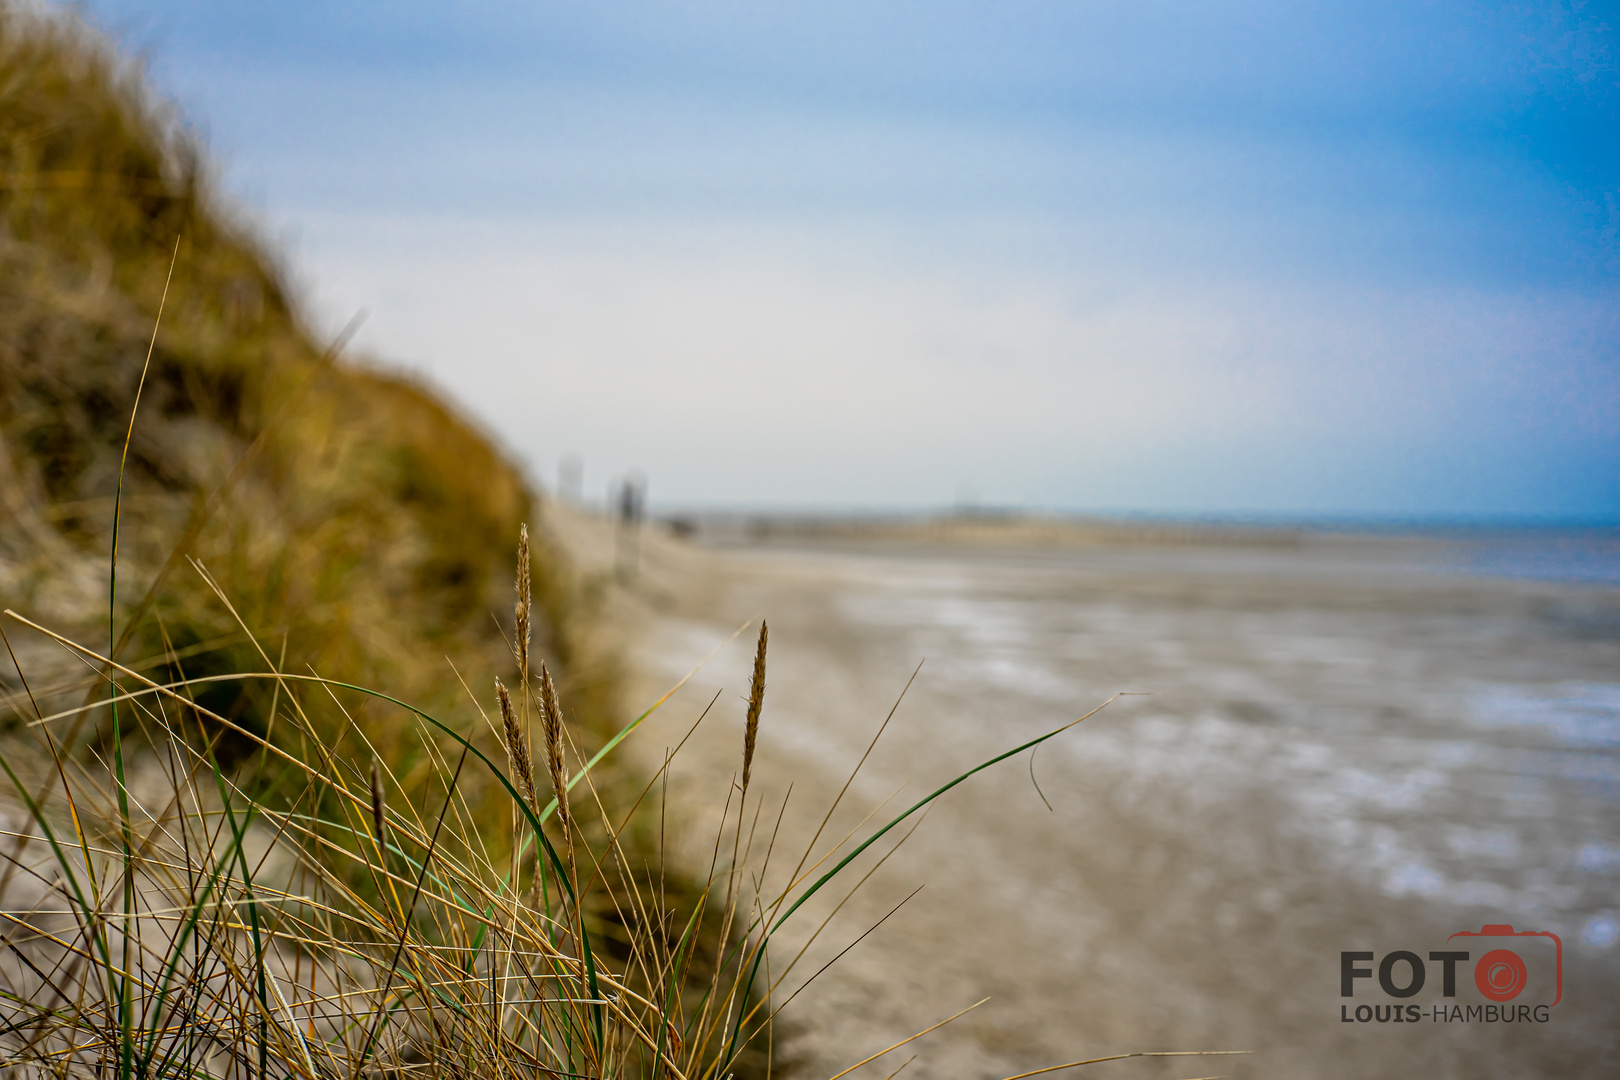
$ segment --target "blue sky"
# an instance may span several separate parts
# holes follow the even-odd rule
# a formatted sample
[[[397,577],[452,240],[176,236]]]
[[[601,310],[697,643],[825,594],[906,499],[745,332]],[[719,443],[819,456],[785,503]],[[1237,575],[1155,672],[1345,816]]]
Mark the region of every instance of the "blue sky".
[[[654,503],[925,507],[960,499],[1062,509],[1232,514],[1527,515],[1620,519],[1620,17],[1612,4],[1283,3],[347,4],[93,3],[92,17],[137,51],[220,157],[228,186],[281,244],[323,327],[368,308],[360,350],[436,379],[547,481],[562,453],[579,453],[592,491],[631,466],[650,474]]]

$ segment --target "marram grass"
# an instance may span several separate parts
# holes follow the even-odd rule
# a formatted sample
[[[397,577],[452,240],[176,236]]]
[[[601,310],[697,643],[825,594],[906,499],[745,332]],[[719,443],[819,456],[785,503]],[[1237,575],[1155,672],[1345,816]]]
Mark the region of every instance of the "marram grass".
[[[592,793],[592,770],[653,711],[638,717],[539,804],[520,713],[540,712],[547,760],[560,762],[564,709],[548,679],[520,681],[521,710],[503,685],[498,694],[500,721],[478,710],[507,753],[505,767],[478,747],[481,738],[376,690],[280,669],[261,648],[262,670],[158,681],[7,609],[6,647],[18,632],[41,635],[105,673],[106,698],[90,706],[34,715],[30,725],[45,750],[31,776],[14,754],[0,757],[23,819],[0,843],[4,931],[0,933],[0,1068],[12,1075],[160,1078],[499,1077],[658,1077],[717,1080],[737,1073],[744,1053],[768,1053],[785,971],[771,978],[764,960],[773,937],[867,848],[957,784],[1066,730],[1080,719],[977,764],[854,842],[806,852],[780,892],[749,891],[767,876],[742,839],[746,791],[720,825],[733,857],[711,874],[705,893],[684,911],[630,864],[620,843],[629,815],[612,818]],[[367,697],[404,709],[433,762],[432,781],[409,800],[354,726],[326,744],[333,720]],[[64,756],[52,732],[90,709],[121,709],[144,751],[120,761]],[[204,686],[234,680],[271,687],[275,716],[251,727],[197,703]],[[464,792],[475,775],[504,791],[518,832],[500,843]],[[760,720],[765,682],[765,627],[761,627],[741,753],[746,768]],[[628,947],[608,960],[586,911],[609,909],[629,934]],[[728,952],[713,964],[693,964],[701,923],[719,915]],[[225,732],[254,741],[259,764],[227,770],[215,750]],[[560,813],[573,790],[604,817],[590,835]],[[252,783],[267,762],[287,777],[268,798]]]

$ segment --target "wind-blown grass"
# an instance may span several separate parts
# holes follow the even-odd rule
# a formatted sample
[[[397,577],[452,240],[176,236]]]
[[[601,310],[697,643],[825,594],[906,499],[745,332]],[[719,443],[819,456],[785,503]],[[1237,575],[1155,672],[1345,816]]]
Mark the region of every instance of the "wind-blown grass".
[[[880,839],[972,774],[1054,738],[1084,717],[971,768],[851,844],[805,853],[782,887],[767,893],[768,865],[752,865],[743,790],[723,818],[734,852],[690,909],[681,909],[629,864],[620,841],[629,816],[604,817],[596,845],[558,813],[571,788],[591,789],[591,770],[652,712],[642,714],[538,807],[520,765],[504,769],[478,746],[479,731],[460,729],[374,689],[277,669],[261,647],[265,670],[157,682],[8,609],[6,618],[108,672],[109,703],[132,714],[151,753],[144,775],[119,777],[114,766],[63,758],[49,733],[83,710],[36,715],[31,724],[51,750],[43,798],[8,759],[0,762],[27,815],[13,842],[12,868],[35,902],[6,911],[8,961],[0,970],[0,1045],[4,1063],[72,1074],[135,1076],[356,1076],[404,1070],[435,1076],[660,1076],[713,1080],[735,1073],[746,1047],[767,1045],[785,972],[760,978],[770,942],[802,907]],[[397,779],[374,780],[371,766],[320,741],[331,725],[312,714],[358,696],[388,701],[413,715],[435,765],[432,801],[396,799]],[[281,711],[275,740],[197,703],[198,690],[224,681],[272,686]],[[520,823],[511,848],[540,856],[507,864],[491,851],[488,822],[462,793],[470,772],[502,789]],[[289,778],[271,802],[220,763],[215,748],[226,731],[250,741]],[[587,891],[617,914],[630,943],[611,967],[584,914]],[[726,953],[698,976],[692,963],[699,930],[723,888]],[[762,626],[747,727],[757,731],[766,669]],[[579,866],[558,850],[578,843]],[[530,679],[523,693],[545,697]]]
[[[748,1054],[768,1053],[785,982],[798,957],[773,976],[765,962],[775,935],[874,844],[974,774],[1045,743],[1107,706],[976,764],[866,833],[817,850],[821,829],[786,877],[770,874],[769,853],[756,865],[744,786],[728,791],[715,851],[730,832],[730,863],[713,867],[699,897],[684,906],[660,887],[662,872],[638,872],[621,842],[632,813],[663,778],[661,769],[626,813],[613,816],[595,792],[591,772],[670,695],[635,719],[539,803],[520,712],[499,682],[500,727],[485,713],[482,724],[507,752],[506,769],[480,747],[477,724],[465,730],[373,688],[279,669],[255,642],[264,670],[157,681],[8,609],[4,618],[108,673],[106,702],[47,714],[37,708],[30,724],[48,750],[43,776],[25,777],[8,754],[0,762],[25,816],[7,843],[0,976],[0,1067],[66,1076],[173,1077],[647,1077],[716,1080],[738,1074]],[[434,781],[419,800],[403,799],[356,727],[349,750],[324,742],[334,723],[314,713],[368,697],[406,710],[432,760]],[[149,750],[142,769],[63,756],[51,732],[90,707],[126,710]],[[267,684],[280,711],[274,739],[198,703],[198,690],[227,681]],[[508,843],[490,844],[495,826],[464,794],[473,774],[502,790],[518,825]],[[563,708],[545,674],[516,684],[544,718],[548,756],[559,747]],[[761,624],[741,756],[746,771],[763,710],[767,636]],[[225,768],[215,749],[226,733],[254,742],[258,766]],[[694,963],[705,920],[719,917],[723,954],[704,966]],[[577,787],[600,817],[597,843],[566,810]],[[611,911],[628,938],[618,950],[602,950],[600,912]],[[256,780],[273,761],[284,778],[268,799]]]

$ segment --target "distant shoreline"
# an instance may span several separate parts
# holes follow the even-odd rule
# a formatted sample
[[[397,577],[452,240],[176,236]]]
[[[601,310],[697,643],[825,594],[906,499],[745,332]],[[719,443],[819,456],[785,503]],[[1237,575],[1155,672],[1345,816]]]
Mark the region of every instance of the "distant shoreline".
[[[1620,527],[1609,525],[1537,525],[1326,521],[1262,523],[1191,518],[1125,518],[998,511],[836,513],[712,510],[658,515],[654,522],[679,539],[714,548],[856,546],[877,552],[910,549],[970,552],[1096,550],[1151,552],[1193,548],[1273,554],[1279,558],[1333,548],[1359,562],[1369,558],[1393,568],[1472,577],[1548,580],[1620,586]]]
[[[668,516],[665,520],[675,535],[700,536],[711,542],[756,543],[777,540],[844,540],[1001,546],[1063,546],[1171,544],[1238,544],[1247,546],[1292,547],[1301,542],[1301,529],[1278,527],[1255,527],[1187,522],[1117,521],[1097,518],[993,512],[899,514],[736,513]]]
[[[836,509],[672,507],[653,516],[677,533],[732,534],[745,531],[778,536],[860,536],[866,538],[915,538],[920,535],[1011,535],[1023,533],[1101,542],[1134,541],[1144,537],[1207,542],[1225,539],[1273,544],[1282,536],[1333,536],[1412,539],[1439,539],[1576,534],[1620,539],[1620,519],[1466,518],[1227,515],[1067,512],[994,507],[939,509]]]

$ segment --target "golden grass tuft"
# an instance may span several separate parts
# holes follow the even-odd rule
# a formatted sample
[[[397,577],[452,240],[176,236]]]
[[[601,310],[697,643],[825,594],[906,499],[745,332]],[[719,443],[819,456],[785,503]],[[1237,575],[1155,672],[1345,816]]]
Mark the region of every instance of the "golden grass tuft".
[[[186,561],[203,562],[274,655],[282,650],[332,678],[388,685],[425,706],[457,708],[460,683],[444,665],[419,661],[448,655],[466,669],[491,669],[508,648],[490,614],[510,585],[510,538],[541,509],[518,471],[477,427],[413,380],[344,360],[339,341],[312,341],[274,259],[214,192],[204,154],[171,109],[145,89],[140,70],[66,13],[0,4],[0,422],[0,603],[26,608],[87,641],[107,626],[106,566],[115,491],[122,491],[114,658],[148,666],[173,653],[184,676],[223,673],[257,663],[256,652]],[[576,620],[568,574],[542,545],[533,557],[532,646],[584,685],[602,682],[573,646]],[[43,694],[82,698],[97,678],[59,650],[18,642]],[[427,767],[416,748],[372,705],[355,719],[391,767],[408,775]],[[220,682],[200,690],[215,713],[262,714],[269,688]],[[106,711],[85,717],[80,738],[96,746],[111,738]],[[613,704],[595,691],[577,698],[594,709],[590,724],[609,725]],[[249,745],[227,736],[220,749],[226,760]],[[176,241],[168,302],[153,332]],[[127,427],[144,369],[139,424]]]
[[[743,800],[727,798],[715,846],[731,831],[731,864],[713,867],[697,896],[666,890],[664,869],[641,873],[623,843],[636,808],[662,777],[654,776],[626,811],[592,799],[600,821],[584,831],[568,811],[569,796],[653,710],[638,716],[570,775],[564,770],[562,708],[544,662],[539,691],[555,800],[541,807],[516,710],[505,684],[495,679],[510,776],[478,745],[479,725],[458,725],[380,691],[284,668],[254,639],[263,667],[222,676],[157,680],[9,609],[4,619],[108,672],[107,699],[47,714],[31,696],[28,729],[44,741],[35,759],[0,751],[0,764],[23,813],[2,856],[20,875],[0,888],[7,930],[0,960],[0,1068],[73,1076],[257,1078],[555,1076],[710,1080],[772,1072],[771,1037],[779,1010],[822,972],[785,992],[803,949],[775,971],[764,960],[775,934],[865,852],[957,784],[1072,727],[1078,720],[982,762],[867,832],[803,854],[785,877],[771,866],[772,837],[758,862]],[[365,700],[391,703],[415,726],[431,763],[431,783],[385,800],[386,766],[355,752],[367,742],[351,718]],[[130,717],[146,751],[68,758],[52,733],[105,706]],[[248,718],[219,715],[200,702],[197,690],[221,681],[272,686],[281,724],[273,740]],[[480,778],[502,792],[517,827],[503,839],[471,794]],[[766,634],[762,625],[747,716],[750,749],[762,706]],[[232,768],[217,753],[224,732],[253,743],[255,754]],[[567,845],[566,862],[543,827],[554,813]],[[273,765],[283,782],[268,798],[258,779]],[[498,853],[534,854],[532,873]],[[626,935],[616,948],[602,934],[612,924]],[[851,1070],[913,1040],[864,1057]]]

